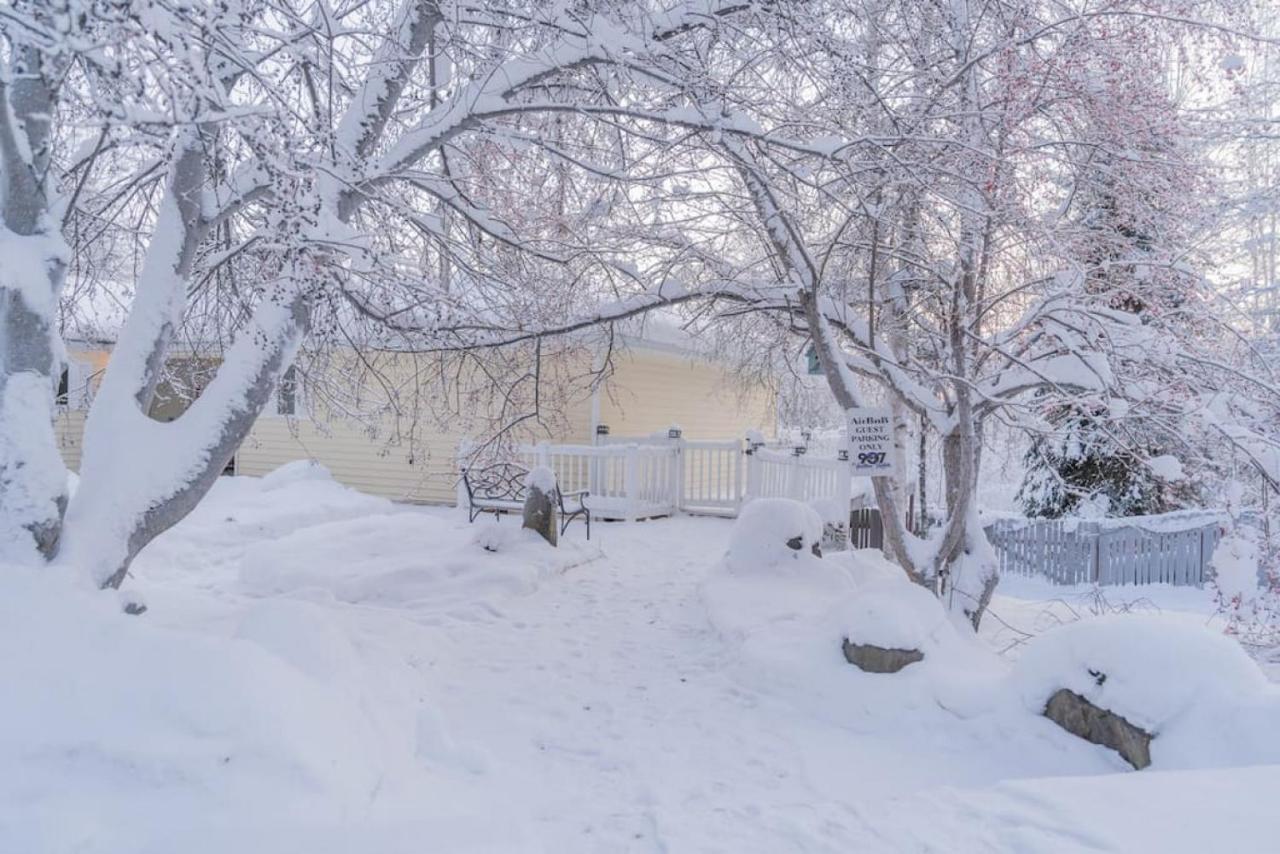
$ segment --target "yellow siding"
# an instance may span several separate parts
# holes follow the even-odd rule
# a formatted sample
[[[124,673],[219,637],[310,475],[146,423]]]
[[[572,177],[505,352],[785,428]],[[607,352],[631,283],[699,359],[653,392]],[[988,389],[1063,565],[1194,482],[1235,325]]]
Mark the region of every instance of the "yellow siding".
[[[744,386],[741,380],[721,366],[704,361],[695,361],[685,355],[638,349],[620,357],[614,373],[600,394],[599,422],[608,425],[612,437],[644,436],[665,431],[673,424],[680,426],[686,439],[721,439],[742,438],[749,428],[771,437],[776,431],[776,397],[764,386]]]
[[[86,413],[78,410],[61,410],[55,418],[54,425],[57,442],[66,466],[73,471],[78,471],[81,457],[81,450],[82,438]]]
[[[291,460],[312,459],[324,464],[340,482],[369,493],[397,499],[452,504],[457,473],[457,448],[460,437],[455,434],[442,433],[421,437],[412,446],[391,445],[367,434],[361,424],[343,421],[332,422],[319,426],[305,420],[291,420],[274,416],[266,416],[258,419],[236,456],[236,473],[250,475],[263,475]]]
[[[459,443],[477,434],[477,428],[460,421],[445,429],[422,426],[413,442],[388,443],[389,429],[373,435],[365,424],[350,420],[320,418],[321,423],[266,414],[258,419],[236,456],[236,472],[247,475],[263,475],[291,460],[312,459],[324,464],[340,482],[372,494],[403,500],[450,504],[456,499]],[[675,422],[689,439],[741,438],[749,428],[771,435],[775,432],[775,397],[764,386],[744,390],[739,380],[721,367],[678,354],[637,348],[619,357],[615,371],[597,395],[598,423],[608,424],[614,437],[641,436],[664,431]],[[585,390],[567,408],[556,429],[524,429],[518,441],[591,442],[593,404]],[[69,411],[58,414],[57,437],[68,467],[78,469],[85,412]]]

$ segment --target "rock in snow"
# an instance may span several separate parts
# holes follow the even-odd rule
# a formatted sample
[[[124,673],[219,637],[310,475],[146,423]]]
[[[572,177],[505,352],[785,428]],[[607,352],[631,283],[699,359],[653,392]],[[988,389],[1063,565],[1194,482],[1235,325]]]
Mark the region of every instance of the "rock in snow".
[[[1150,765],[1150,747],[1152,735],[1124,718],[1106,709],[1098,707],[1082,696],[1064,688],[1054,693],[1046,704],[1044,715],[1070,733],[1086,740],[1115,750],[1136,769],[1140,770]]]
[[[872,673],[895,673],[909,665],[923,660],[923,653],[915,649],[901,649],[881,647],[869,644],[854,644],[846,638],[841,646],[846,660],[864,671]]]
[[[553,546],[557,545],[557,529],[555,493],[557,486],[554,474],[547,467],[537,467],[530,472],[526,481],[527,490],[522,513],[522,527],[533,531]]]
[[[1084,620],[1054,629],[1031,641],[1016,666],[1014,679],[1028,709],[1039,714],[1054,706],[1050,718],[1091,740],[1118,749],[1137,768],[1144,757],[1136,745],[1142,739],[1103,715],[1102,711],[1151,736],[1150,763],[1159,768],[1196,767],[1234,757],[1247,764],[1280,761],[1280,747],[1270,733],[1280,716],[1280,693],[1233,639],[1171,616],[1125,614]],[[1064,689],[1100,711],[1090,711],[1060,695]]]

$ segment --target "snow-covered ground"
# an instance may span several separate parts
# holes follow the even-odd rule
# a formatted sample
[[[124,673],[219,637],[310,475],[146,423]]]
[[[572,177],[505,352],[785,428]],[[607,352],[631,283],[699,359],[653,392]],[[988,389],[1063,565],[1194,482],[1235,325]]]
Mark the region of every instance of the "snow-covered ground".
[[[1050,625],[1119,609],[1157,610],[1199,627],[1213,611],[1202,591],[1147,588],[1109,591],[1105,609],[1081,591],[1007,578],[979,642],[956,638],[948,652],[972,671],[925,669],[888,676],[857,672],[803,615],[826,581],[748,606],[755,581],[725,572],[731,521],[695,518],[594,526],[590,545],[577,524],[555,552],[521,533],[515,520],[467,524],[457,511],[397,506],[338,487],[315,471],[296,465],[265,479],[224,479],[191,517],[143,551],[126,590],[149,606],[142,617],[124,616],[114,597],[82,590],[67,579],[11,570],[0,581],[0,852],[534,852],[1275,851],[1280,844],[1273,808],[1280,770],[1280,737],[1241,759],[1235,719],[1220,720],[1224,748],[1211,738],[1200,756],[1154,754],[1153,768],[1133,773],[1116,754],[1072,738],[1016,700],[1013,664]],[[851,559],[830,555],[812,568]]]

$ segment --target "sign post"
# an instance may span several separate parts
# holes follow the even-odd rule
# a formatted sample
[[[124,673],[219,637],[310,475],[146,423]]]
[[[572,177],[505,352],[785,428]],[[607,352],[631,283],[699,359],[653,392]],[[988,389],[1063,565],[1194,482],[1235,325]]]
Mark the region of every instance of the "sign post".
[[[893,451],[893,416],[889,409],[858,408],[848,411],[848,429],[849,451],[854,476],[896,476]]]

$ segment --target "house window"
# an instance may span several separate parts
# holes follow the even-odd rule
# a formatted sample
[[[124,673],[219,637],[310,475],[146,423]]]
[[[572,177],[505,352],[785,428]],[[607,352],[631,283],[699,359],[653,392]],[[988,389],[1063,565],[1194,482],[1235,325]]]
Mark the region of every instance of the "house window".
[[[83,410],[88,408],[91,395],[91,366],[70,357],[62,366],[56,387],[55,402],[58,407],[68,410]]]
[[[808,374],[813,375],[817,375],[821,373],[821,368],[815,346],[811,344],[807,349],[805,353]]]
[[[56,404],[60,406],[68,406],[69,402],[70,376],[69,366],[64,364],[61,371],[58,383],[56,395]]]
[[[280,381],[276,396],[277,402],[277,413],[281,415],[296,415],[298,390],[296,370],[294,366],[290,366],[283,375]]]

